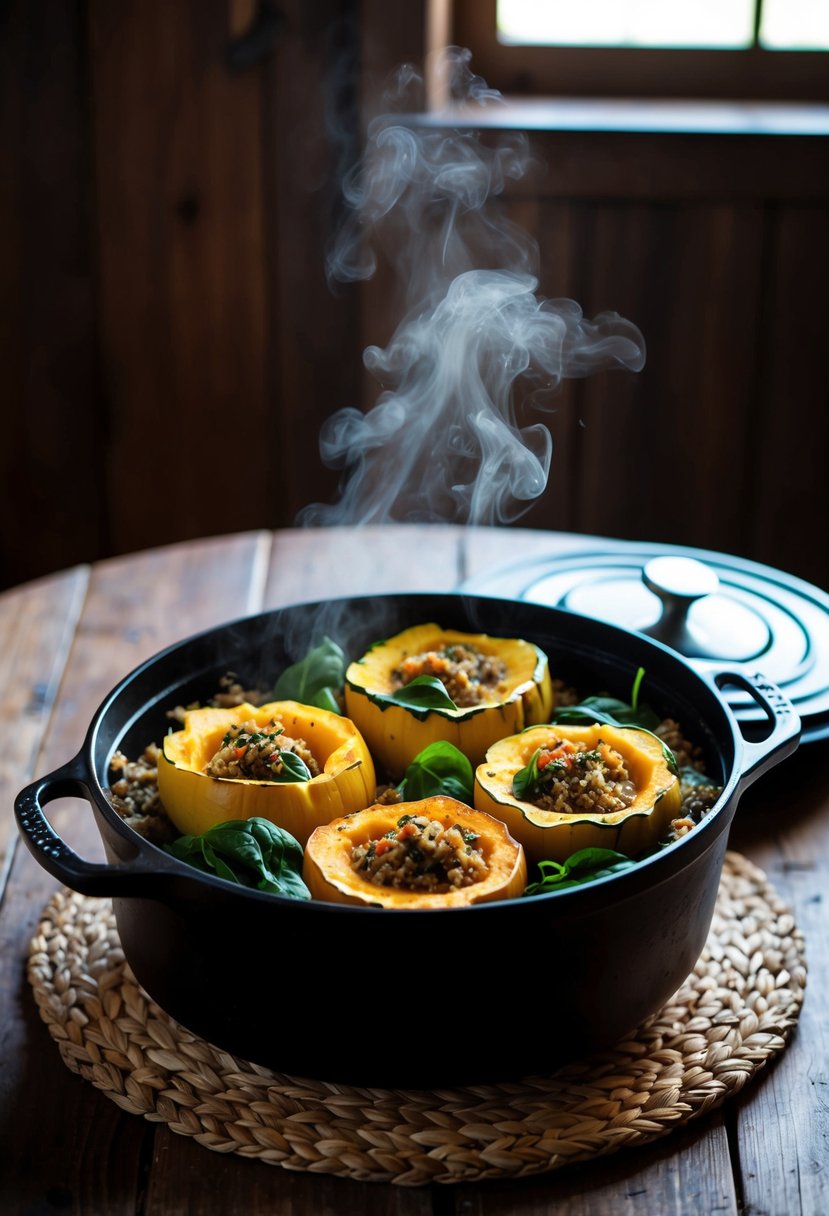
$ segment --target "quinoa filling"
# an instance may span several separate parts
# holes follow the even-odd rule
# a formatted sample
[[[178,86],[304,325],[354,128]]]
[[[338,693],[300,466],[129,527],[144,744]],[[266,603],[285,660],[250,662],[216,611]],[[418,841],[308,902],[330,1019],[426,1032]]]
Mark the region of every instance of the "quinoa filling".
[[[172,841],[177,834],[161,803],[158,792],[157,771],[160,749],[154,744],[149,744],[138,759],[131,760],[119,750],[114,753],[110,763],[110,782],[109,795],[111,804],[121,817],[137,832],[154,843],[161,845]]]
[[[232,725],[224,736],[220,747],[205,767],[205,774],[215,778],[286,782],[308,780],[321,772],[319,765],[304,739],[294,739],[285,735],[283,725],[273,718],[265,727],[260,727],[252,720]]]
[[[534,757],[535,778],[522,797],[543,810],[562,814],[592,813],[608,814],[623,810],[632,805],[637,795],[637,788],[620,753],[601,740],[591,749],[584,743],[553,738],[547,747],[541,748]]]
[[[457,824],[447,827],[425,816],[403,815],[398,821],[397,826],[380,838],[355,846],[351,853],[351,865],[358,874],[379,886],[399,888],[404,890],[443,893],[473,885],[486,877],[489,867],[481,849],[474,847],[479,835]]]
[[[488,699],[506,675],[506,663],[496,656],[485,654],[473,647],[461,644],[452,644],[437,650],[432,650],[406,658],[392,674],[393,690],[403,687],[419,676],[434,676],[442,682],[448,694],[457,707],[466,708],[480,704]]]

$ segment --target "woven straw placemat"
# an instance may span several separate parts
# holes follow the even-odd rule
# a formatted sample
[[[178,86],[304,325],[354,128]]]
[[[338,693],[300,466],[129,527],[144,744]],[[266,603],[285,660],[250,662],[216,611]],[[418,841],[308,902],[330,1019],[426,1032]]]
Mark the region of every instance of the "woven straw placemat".
[[[253,1158],[287,1168],[409,1185],[537,1174],[648,1142],[716,1107],[739,1090],[784,1047],[799,1015],[807,975],[802,934],[763,873],[738,854],[728,853],[709,941],[694,971],[664,1008],[613,1050],[519,1082],[432,1091],[367,1089],[289,1077],[233,1057],[184,1030],[145,995],[123,959],[109,902],[60,891],[49,903],[31,946],[29,976],[40,1012],[68,1067],[90,1081],[123,1109],[161,1123],[213,1150]]]

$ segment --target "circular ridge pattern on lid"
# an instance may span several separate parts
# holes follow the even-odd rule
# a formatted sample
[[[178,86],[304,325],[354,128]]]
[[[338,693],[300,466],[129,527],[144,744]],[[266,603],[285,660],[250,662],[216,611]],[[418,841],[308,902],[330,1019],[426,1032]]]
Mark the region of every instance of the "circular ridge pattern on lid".
[[[745,663],[778,685],[793,704],[803,723],[803,743],[829,737],[829,596],[816,586],[779,570],[735,556],[689,547],[585,537],[585,547],[485,569],[465,582],[461,591],[566,608],[628,629],[644,631],[660,616],[661,602],[642,582],[643,567],[656,556],[690,557],[709,566],[719,578],[719,589],[707,599],[700,599],[689,608],[688,619],[709,641],[717,636],[717,611],[733,614],[727,633],[744,636],[717,660],[688,656],[688,661],[702,671],[716,670],[726,663]],[[747,693],[729,689],[724,693],[737,718],[746,722],[763,721],[763,713]]]

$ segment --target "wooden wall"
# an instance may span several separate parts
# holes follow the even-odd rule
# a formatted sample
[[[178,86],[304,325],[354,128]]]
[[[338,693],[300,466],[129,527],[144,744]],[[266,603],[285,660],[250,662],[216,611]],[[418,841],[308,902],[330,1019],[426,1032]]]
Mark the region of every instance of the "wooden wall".
[[[7,424],[0,465],[5,509],[0,556],[0,585],[104,555],[201,535],[290,523],[308,495],[332,495],[336,477],[318,466],[317,432],[332,408],[355,403],[360,391],[358,312],[353,292],[330,293],[324,280],[324,253],[338,205],[338,171],[356,137],[356,120],[348,114],[349,63],[356,52],[357,28],[349,0],[292,1],[276,6],[262,4],[250,38],[234,41],[237,12],[258,7],[218,0],[85,0],[81,3],[11,1],[2,12],[3,175],[0,197],[0,260],[3,319],[0,346]],[[330,63],[340,63],[347,124],[342,137],[327,138],[324,113],[333,87]]]
[[[0,447],[3,523],[0,539],[0,586],[109,554],[205,534],[290,524],[305,502],[334,495],[337,474],[322,468],[317,453],[318,426],[333,409],[367,400],[360,351],[385,337],[395,322],[379,285],[329,291],[322,266],[338,209],[337,172],[354,157],[364,83],[423,49],[418,3],[394,13],[378,0],[288,0],[278,8],[262,2],[252,36],[235,42],[257,5],[214,0],[39,2],[9,1],[0,12],[0,117],[4,171],[0,176],[0,345],[5,441]],[[541,294],[578,299],[588,316],[610,307],[639,324],[648,344],[645,371],[605,375],[565,387],[549,420],[556,445],[550,487],[523,522],[538,526],[699,545],[754,557],[829,586],[827,455],[829,451],[829,389],[822,306],[829,275],[829,143],[813,138],[544,132],[531,135],[545,170],[512,187],[503,204],[538,239],[541,255]]]
[[[829,585],[829,482],[824,471],[829,451],[829,379],[824,352],[823,298],[829,272],[829,145],[820,139],[633,135],[619,136],[552,134],[533,139],[548,168],[537,188],[511,204],[528,219],[542,249],[542,294],[573,296],[589,315],[610,307],[639,324],[648,344],[647,366],[637,375],[612,373],[577,383],[566,394],[553,426],[559,444],[548,497],[525,521],[600,534],[687,544],[736,553],[787,569],[825,586]]]

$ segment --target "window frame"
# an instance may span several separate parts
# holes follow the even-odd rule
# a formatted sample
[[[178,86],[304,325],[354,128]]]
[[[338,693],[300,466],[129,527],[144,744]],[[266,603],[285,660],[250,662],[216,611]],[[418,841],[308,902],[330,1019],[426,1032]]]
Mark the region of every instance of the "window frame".
[[[499,43],[496,36],[496,0],[453,0],[449,20],[451,41],[472,51],[472,69],[505,95],[634,98],[657,98],[756,101],[829,102],[829,52],[767,50],[757,46],[740,50],[550,47]]]

